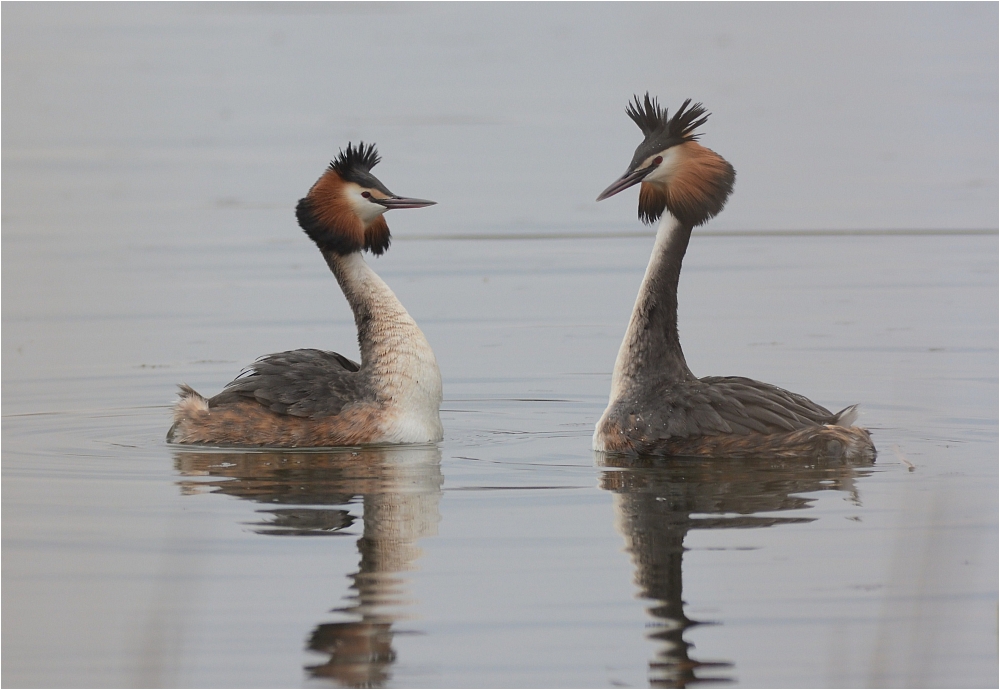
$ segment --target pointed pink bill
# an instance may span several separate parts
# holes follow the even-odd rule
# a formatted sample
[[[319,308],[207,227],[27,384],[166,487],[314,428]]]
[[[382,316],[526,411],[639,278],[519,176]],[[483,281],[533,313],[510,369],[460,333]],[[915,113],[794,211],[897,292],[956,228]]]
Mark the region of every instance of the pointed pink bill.
[[[627,172],[621,177],[613,183],[598,196],[596,201],[600,201],[610,197],[642,181],[648,173],[653,170],[656,166],[650,166]]]
[[[381,205],[390,210],[397,209],[419,208],[437,204],[437,202],[428,200],[413,198],[407,198],[394,196],[386,198],[371,198],[372,201]]]

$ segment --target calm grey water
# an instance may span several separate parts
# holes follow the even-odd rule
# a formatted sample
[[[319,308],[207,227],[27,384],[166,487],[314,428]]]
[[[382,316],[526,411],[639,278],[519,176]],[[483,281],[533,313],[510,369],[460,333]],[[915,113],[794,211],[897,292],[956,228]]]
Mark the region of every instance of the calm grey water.
[[[788,5],[64,5],[3,5],[3,685],[8,686],[689,686],[997,686],[998,272],[997,211],[997,8],[996,4]],[[835,409],[859,401],[880,453],[875,465],[852,467],[779,462],[609,461],[589,451],[591,431],[606,402],[612,365],[653,241],[635,220],[634,195],[591,201],[627,165],[639,133],[621,112],[631,94],[649,89],[672,108],[691,95],[714,111],[702,141],[734,162],[739,178],[730,206],[692,239],[681,283],[681,336],[696,374],[742,374],[787,387]],[[362,137],[380,144],[379,177],[397,193],[437,199],[439,206],[388,215],[396,243],[374,266],[420,323],[437,354],[445,382],[445,440],[436,446],[280,453],[197,452],[163,442],[176,382],[212,394],[260,354],[304,346],[357,354],[351,314],[317,252],[296,227],[291,209],[340,146]]]

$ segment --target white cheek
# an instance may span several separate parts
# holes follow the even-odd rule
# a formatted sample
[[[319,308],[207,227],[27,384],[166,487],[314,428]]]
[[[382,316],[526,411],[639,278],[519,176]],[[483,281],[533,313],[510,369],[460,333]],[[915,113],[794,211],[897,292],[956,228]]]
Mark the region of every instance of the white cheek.
[[[362,195],[362,190],[357,187],[347,189],[347,196],[355,212],[362,221],[366,225],[386,211],[386,207],[371,201]]]
[[[358,211],[359,216],[366,225],[376,218],[384,213],[388,210],[385,206],[371,202],[367,199],[363,199],[363,205]]]
[[[671,147],[665,151],[650,157],[642,166],[650,165],[657,155],[662,156],[663,160],[657,168],[647,175],[644,181],[651,182],[666,182],[673,174],[680,163],[681,155],[678,147]]]

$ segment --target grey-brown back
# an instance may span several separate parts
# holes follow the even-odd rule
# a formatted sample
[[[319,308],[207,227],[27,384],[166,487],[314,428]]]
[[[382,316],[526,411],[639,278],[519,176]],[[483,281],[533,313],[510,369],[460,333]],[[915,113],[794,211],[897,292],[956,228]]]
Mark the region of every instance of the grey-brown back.
[[[352,403],[375,401],[375,395],[368,383],[368,373],[360,371],[360,365],[337,353],[312,349],[300,349],[267,355],[257,361],[226,386],[223,391],[209,400],[209,407],[213,408],[253,399],[274,413],[313,418],[335,416]]]
[[[620,399],[614,414],[620,426],[648,443],[660,439],[723,435],[772,434],[835,423],[838,416],[802,396],[771,385],[743,377],[706,377],[676,382],[666,387],[635,392]]]

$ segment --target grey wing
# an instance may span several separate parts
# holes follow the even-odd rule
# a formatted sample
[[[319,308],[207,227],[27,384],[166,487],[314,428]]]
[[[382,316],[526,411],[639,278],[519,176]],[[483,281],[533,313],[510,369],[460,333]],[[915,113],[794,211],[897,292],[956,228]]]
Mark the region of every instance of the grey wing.
[[[707,377],[685,382],[666,391],[665,400],[670,411],[670,419],[666,425],[668,435],[684,437],[729,434],[741,435],[754,433],[769,434],[786,432],[835,422],[838,416],[802,396],[769,384],[742,377]]]
[[[334,416],[351,403],[366,399],[365,379],[358,364],[337,353],[311,349],[301,349],[267,355],[259,359],[225,387],[223,391],[208,401],[210,407],[252,399],[276,413],[302,417]]]

